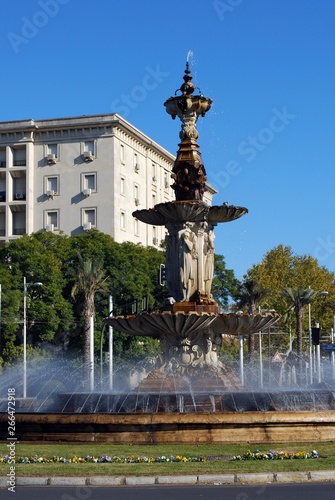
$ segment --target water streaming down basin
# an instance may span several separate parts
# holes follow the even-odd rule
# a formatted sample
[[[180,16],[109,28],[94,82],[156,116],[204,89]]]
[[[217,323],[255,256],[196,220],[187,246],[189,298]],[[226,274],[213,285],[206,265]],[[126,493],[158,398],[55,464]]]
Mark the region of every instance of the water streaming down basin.
[[[249,386],[233,390],[223,389],[218,381],[206,390],[200,389],[197,383],[193,388],[191,381],[184,376],[182,385],[179,376],[168,375],[175,385],[167,391],[161,381],[160,389],[144,390],[141,384],[134,390],[128,385],[111,391],[107,389],[108,385],[108,377],[103,381],[99,390],[87,391],[81,385],[81,367],[73,368],[72,364],[60,363],[55,361],[39,367],[28,373],[28,398],[22,398],[22,375],[18,369],[3,374],[0,386],[2,397],[0,401],[0,412],[6,413],[7,409],[6,391],[8,387],[16,387],[16,413],[22,413],[65,414],[92,413],[127,414],[174,413],[253,412],[289,412],[335,410],[335,392],[333,382],[323,383],[322,387],[297,388],[287,387],[266,387],[261,390]],[[125,373],[116,372],[116,378],[125,379]],[[254,379],[259,375],[255,370]]]

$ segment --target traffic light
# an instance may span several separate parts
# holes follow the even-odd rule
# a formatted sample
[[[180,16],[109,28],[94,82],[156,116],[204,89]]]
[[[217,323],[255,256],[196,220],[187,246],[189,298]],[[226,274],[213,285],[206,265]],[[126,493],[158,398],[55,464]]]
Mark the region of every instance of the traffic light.
[[[162,286],[164,286],[166,281],[166,268],[165,264],[160,264],[159,275],[159,284]]]
[[[132,314],[138,314],[138,299],[136,299],[132,302],[131,306],[132,310]]]
[[[320,328],[318,327],[313,327],[312,330],[312,341],[313,345],[319,345],[320,341]]]
[[[145,311],[147,312],[149,307],[149,296],[147,295],[142,298],[142,312]]]

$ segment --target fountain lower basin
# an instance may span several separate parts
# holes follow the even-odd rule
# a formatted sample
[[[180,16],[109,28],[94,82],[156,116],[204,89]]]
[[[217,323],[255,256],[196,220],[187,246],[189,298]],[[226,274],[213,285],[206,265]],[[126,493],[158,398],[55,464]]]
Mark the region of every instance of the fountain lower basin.
[[[74,442],[89,442],[119,444],[197,444],[260,443],[264,444],[302,442],[330,442],[335,440],[335,411],[330,411],[295,411],[281,412],[263,411],[200,413],[152,413],[132,414],[88,413],[70,414],[20,413],[16,414],[17,439],[21,442],[25,441]],[[0,414],[0,432],[6,436],[8,424],[7,414]]]

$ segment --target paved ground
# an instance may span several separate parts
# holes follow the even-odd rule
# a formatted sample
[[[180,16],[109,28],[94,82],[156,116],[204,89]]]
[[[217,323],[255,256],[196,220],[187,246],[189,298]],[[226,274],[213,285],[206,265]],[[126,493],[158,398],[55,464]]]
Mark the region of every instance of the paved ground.
[[[15,482],[17,486],[104,486],[135,485],[140,485],[195,484],[258,484],[281,483],[320,482],[335,481],[335,471],[314,471],[312,472],[293,472],[271,473],[247,474],[190,475],[176,476],[144,476],[140,477],[130,476],[101,476],[79,477],[17,477]],[[2,477],[0,480],[0,488],[8,488],[7,478]]]

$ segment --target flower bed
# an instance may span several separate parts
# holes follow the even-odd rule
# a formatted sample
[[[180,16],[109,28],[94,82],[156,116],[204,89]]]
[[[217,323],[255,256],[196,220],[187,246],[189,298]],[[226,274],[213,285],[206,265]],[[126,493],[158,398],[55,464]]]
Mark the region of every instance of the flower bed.
[[[59,456],[54,456],[50,458],[34,455],[36,456],[24,457],[25,456],[16,457],[15,462],[18,463],[92,463],[156,463],[161,462],[165,463],[174,462],[206,462],[206,457],[190,457],[178,455],[172,456],[149,457],[144,456],[142,457],[131,455],[126,457],[112,456],[113,457],[106,455],[98,457],[88,455],[85,457],[74,456],[70,458]],[[0,455],[0,463],[6,463],[14,458],[7,455]]]
[[[270,451],[266,453],[258,450],[254,452],[248,450],[245,454],[241,455],[234,456],[232,460],[275,460],[296,459],[300,459],[319,458],[318,452],[315,449],[310,452],[302,451],[296,452]]]
[[[143,456],[129,455],[125,457],[104,455],[97,457],[92,455],[80,456],[75,455],[71,457],[55,456],[49,458],[42,456],[33,455],[29,456],[20,456],[15,458],[15,463],[24,463],[26,464],[35,463],[114,463],[126,464],[134,463],[168,463],[179,462],[183,463],[190,462],[205,462],[213,457],[204,457],[176,455],[167,456],[163,455],[158,457],[148,456],[150,457]],[[302,451],[294,452],[274,451],[262,452],[258,450],[253,452],[249,450],[244,454],[229,458],[236,461],[241,460],[275,460],[302,459],[319,458],[318,452],[315,449],[310,452]],[[8,463],[14,457],[7,455],[0,455],[0,463]],[[216,459],[229,459],[225,456],[221,456]]]

